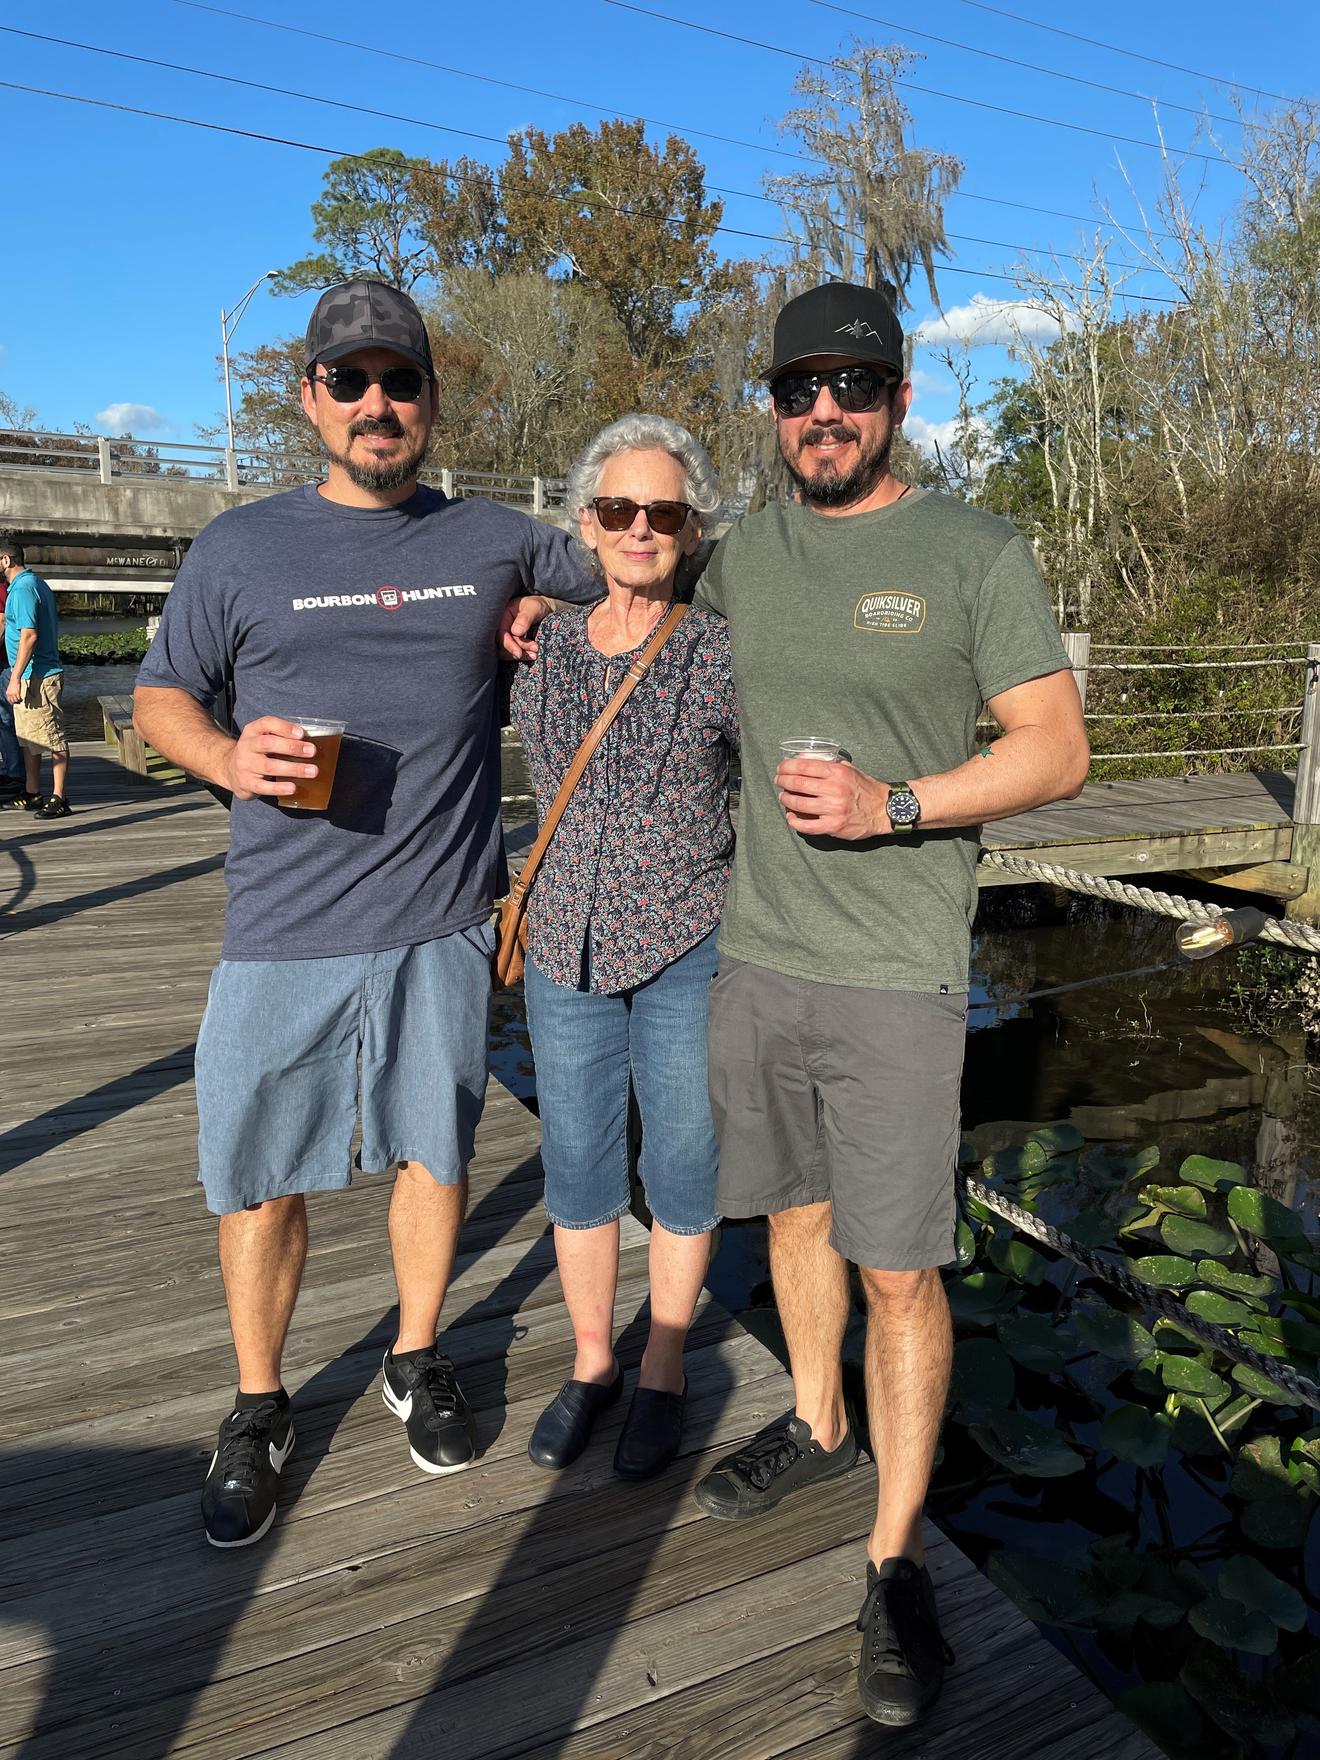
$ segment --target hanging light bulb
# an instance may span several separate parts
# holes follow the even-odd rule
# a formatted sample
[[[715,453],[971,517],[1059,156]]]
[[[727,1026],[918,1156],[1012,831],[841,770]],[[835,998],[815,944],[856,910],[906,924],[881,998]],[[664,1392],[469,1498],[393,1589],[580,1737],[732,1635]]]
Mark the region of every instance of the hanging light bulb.
[[[1175,932],[1175,940],[1179,953],[1188,960],[1208,958],[1229,947],[1240,945],[1259,936],[1269,919],[1259,907],[1247,906],[1224,911],[1218,916],[1207,921],[1190,921],[1182,923]]]

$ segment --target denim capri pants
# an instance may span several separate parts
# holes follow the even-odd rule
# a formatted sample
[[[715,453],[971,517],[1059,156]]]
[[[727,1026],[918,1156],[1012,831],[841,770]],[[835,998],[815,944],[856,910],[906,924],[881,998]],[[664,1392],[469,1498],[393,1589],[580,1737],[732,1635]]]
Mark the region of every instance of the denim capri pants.
[[[546,1211],[552,1223],[575,1230],[602,1226],[622,1216],[630,1204],[627,1129],[630,1075],[641,1113],[643,1133],[640,1175],[653,1218],[671,1234],[694,1236],[716,1226],[715,1191],[718,1155],[709,1102],[707,1043],[709,990],[716,970],[716,930],[647,981],[615,995],[597,994],[552,983],[529,959],[524,976],[541,1122]]]

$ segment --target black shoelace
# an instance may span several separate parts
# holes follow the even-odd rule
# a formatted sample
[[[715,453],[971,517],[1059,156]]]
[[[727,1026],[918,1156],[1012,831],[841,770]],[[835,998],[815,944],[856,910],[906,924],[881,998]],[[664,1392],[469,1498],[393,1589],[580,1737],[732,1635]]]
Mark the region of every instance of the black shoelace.
[[[259,1466],[268,1461],[270,1434],[280,1409],[276,1401],[265,1401],[260,1405],[235,1412],[224,1426],[219,1451],[219,1465],[221,1480],[226,1484],[234,1483],[246,1487],[253,1486]]]
[[[953,1652],[932,1623],[921,1595],[920,1584],[891,1578],[877,1581],[869,1590],[858,1617],[857,1628],[865,1632],[870,1623],[868,1652],[870,1667],[881,1672],[912,1677],[914,1670],[911,1658],[924,1644],[938,1643],[947,1666],[954,1662]]]
[[[777,1475],[795,1462],[803,1453],[792,1437],[785,1430],[768,1432],[754,1438],[734,1456],[732,1464],[756,1490],[764,1490]]]
[[[417,1378],[415,1391],[424,1394],[431,1408],[423,1415],[427,1429],[438,1431],[441,1423],[458,1415],[460,1397],[454,1367],[448,1359],[437,1354],[434,1358],[415,1363]]]

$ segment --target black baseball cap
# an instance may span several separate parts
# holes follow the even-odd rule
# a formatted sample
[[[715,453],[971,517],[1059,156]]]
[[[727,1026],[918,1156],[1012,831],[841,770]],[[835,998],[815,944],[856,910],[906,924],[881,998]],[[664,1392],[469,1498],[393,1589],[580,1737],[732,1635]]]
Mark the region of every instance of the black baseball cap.
[[[329,288],[317,302],[308,325],[305,342],[306,365],[330,363],[358,349],[375,346],[401,354],[435,378],[428,334],[418,307],[408,295],[389,284],[369,279],[357,279]]]
[[[767,381],[811,358],[826,355],[841,355],[864,362],[888,365],[901,375],[904,370],[904,340],[902,328],[891,300],[882,290],[841,282],[830,282],[795,297],[782,308],[775,322],[772,365],[760,376]]]

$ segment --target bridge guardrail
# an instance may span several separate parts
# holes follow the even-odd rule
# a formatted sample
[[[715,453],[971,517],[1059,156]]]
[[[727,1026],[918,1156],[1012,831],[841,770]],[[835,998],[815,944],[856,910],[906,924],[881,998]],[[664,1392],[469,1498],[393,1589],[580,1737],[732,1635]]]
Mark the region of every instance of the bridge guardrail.
[[[227,448],[198,442],[173,442],[35,430],[0,430],[0,471],[93,473],[103,486],[147,479],[162,486],[177,482],[224,484],[228,489],[290,487],[319,477],[325,465],[321,455],[258,447]],[[478,495],[537,513],[564,507],[564,480],[558,477],[487,472],[427,464],[421,478],[452,495]]]

